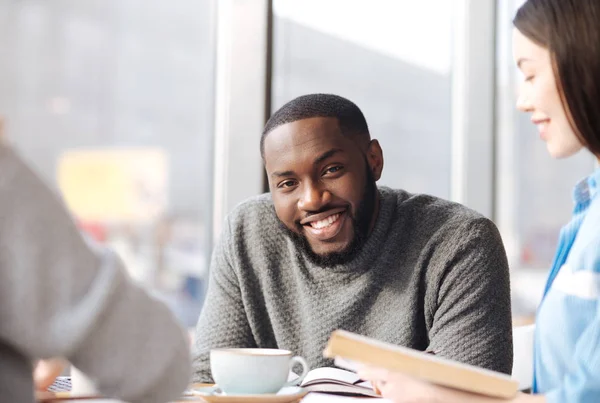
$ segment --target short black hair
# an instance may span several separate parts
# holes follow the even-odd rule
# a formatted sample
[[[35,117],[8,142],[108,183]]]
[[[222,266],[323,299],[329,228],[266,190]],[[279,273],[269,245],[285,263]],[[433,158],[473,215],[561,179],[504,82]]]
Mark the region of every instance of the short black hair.
[[[349,100],[338,95],[318,93],[300,96],[285,104],[272,115],[266,124],[261,137],[260,146],[261,155],[264,161],[264,143],[267,136],[273,130],[282,125],[305,119],[319,117],[328,117],[337,118],[340,129],[342,134],[351,136],[356,135],[363,136],[370,141],[370,134],[366,120],[362,112],[358,106]]]

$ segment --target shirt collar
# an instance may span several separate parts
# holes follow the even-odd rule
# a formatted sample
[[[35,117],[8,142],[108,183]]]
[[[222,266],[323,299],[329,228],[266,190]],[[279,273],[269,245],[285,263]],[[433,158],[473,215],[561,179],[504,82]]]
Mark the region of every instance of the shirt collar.
[[[574,202],[578,205],[584,204],[590,201],[596,197],[600,194],[600,168],[597,168],[591,175],[581,180],[575,187],[573,192],[573,196]]]

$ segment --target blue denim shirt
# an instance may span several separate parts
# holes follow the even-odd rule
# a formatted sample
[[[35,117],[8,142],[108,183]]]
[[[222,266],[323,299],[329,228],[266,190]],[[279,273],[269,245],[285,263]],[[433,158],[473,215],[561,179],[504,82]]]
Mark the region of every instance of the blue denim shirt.
[[[537,316],[534,352],[534,392],[545,394],[548,402],[600,402],[600,209],[600,167],[589,177],[580,182],[574,190],[575,207],[573,218],[561,231],[558,248],[546,287],[544,297]]]

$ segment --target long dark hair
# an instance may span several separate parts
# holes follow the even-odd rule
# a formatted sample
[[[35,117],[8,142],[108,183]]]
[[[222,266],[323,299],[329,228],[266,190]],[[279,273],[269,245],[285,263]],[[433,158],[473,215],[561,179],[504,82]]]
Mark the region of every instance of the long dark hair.
[[[561,100],[572,128],[582,144],[600,159],[600,0],[527,0],[519,9],[513,21],[514,26],[528,39],[549,50]]]

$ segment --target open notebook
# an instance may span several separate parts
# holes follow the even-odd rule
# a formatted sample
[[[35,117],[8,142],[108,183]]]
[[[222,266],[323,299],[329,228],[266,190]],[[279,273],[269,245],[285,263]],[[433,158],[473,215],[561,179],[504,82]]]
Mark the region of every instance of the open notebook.
[[[356,373],[336,368],[323,367],[311,370],[300,384],[299,386],[308,391],[348,396],[367,397],[380,397],[373,390],[370,383],[360,379]]]

